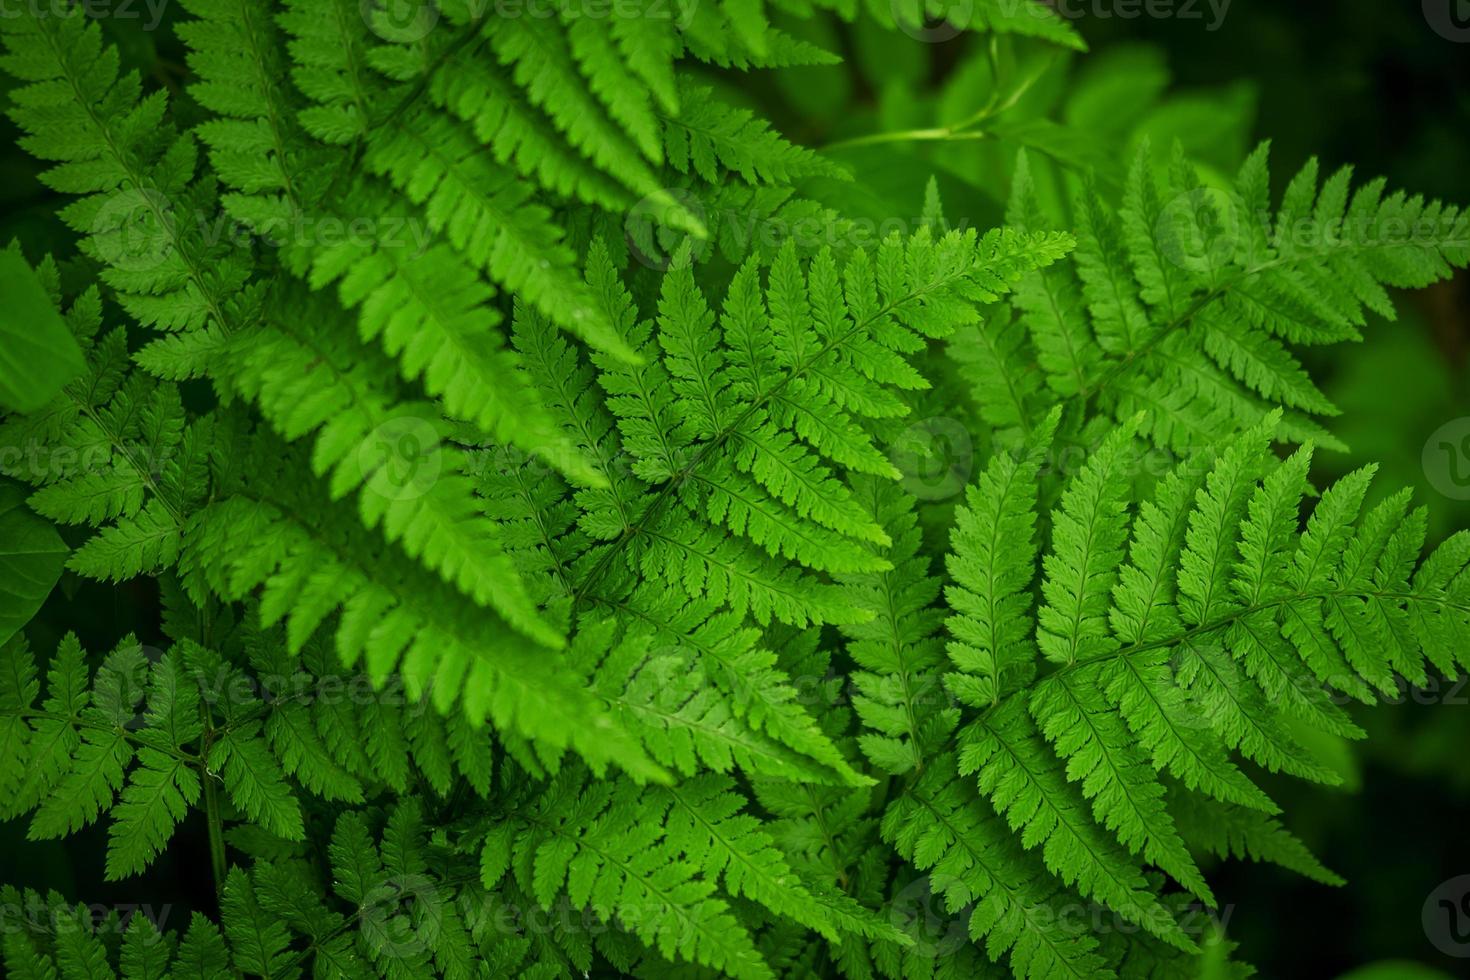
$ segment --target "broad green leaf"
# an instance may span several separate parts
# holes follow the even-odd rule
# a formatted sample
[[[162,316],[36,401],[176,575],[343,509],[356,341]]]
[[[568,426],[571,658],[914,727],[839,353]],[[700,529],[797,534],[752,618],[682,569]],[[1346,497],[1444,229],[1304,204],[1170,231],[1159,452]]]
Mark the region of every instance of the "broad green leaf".
[[[25,493],[15,484],[0,483],[0,643],[4,643],[17,632],[34,616],[60,577],[69,550],[52,525],[32,512],[25,502]]]
[[[19,412],[30,412],[44,405],[68,382],[81,373],[84,367],[81,350],[37,276],[17,250],[0,251],[0,321],[0,406]]]

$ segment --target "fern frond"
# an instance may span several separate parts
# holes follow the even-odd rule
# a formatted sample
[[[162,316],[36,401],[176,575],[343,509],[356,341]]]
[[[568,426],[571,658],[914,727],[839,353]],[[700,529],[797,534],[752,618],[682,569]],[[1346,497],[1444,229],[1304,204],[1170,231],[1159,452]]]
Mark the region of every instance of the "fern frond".
[[[589,552],[597,558],[576,592],[585,596],[605,571],[624,563],[768,621],[772,616],[797,625],[840,617],[790,565],[757,574],[739,536],[716,543],[701,527],[700,512],[779,556],[782,542],[750,518],[754,506],[732,507],[731,489],[768,493],[776,510],[790,508],[784,521],[828,539],[833,531],[856,542],[886,543],[887,535],[871,523],[830,466],[838,461],[859,462],[870,443],[863,420],[900,414],[904,404],[893,392],[924,385],[903,355],[918,349],[926,336],[943,336],[973,317],[970,303],[994,299],[1027,269],[1051,261],[1067,242],[1058,236],[1018,237],[953,233],[934,243],[922,232],[907,244],[893,237],[880,248],[876,260],[857,250],[842,269],[824,252],[805,271],[791,247],[778,255],[762,299],[756,266],[747,263],[731,286],[721,339],[710,331],[714,315],[685,269],[674,269],[663,280],[657,338],[664,355],[657,368],[626,369],[604,364],[600,379],[640,479],[661,485],[635,526]],[[624,310],[615,320],[632,325],[634,346],[652,353],[653,326],[639,322],[628,298],[604,287],[597,290]],[[770,356],[750,343],[763,304],[776,328]],[[592,274],[607,282],[606,264],[593,249]]]
[[[100,529],[69,556],[68,566],[86,577],[115,581],[161,572],[174,564],[181,550],[186,517],[205,495],[211,422],[207,417],[187,421],[178,389],[129,370],[127,332],[119,326],[98,337],[102,312],[98,292],[93,288],[75,299],[64,316],[84,349],[85,371],[36,413],[8,418],[0,429],[8,444],[24,448],[8,472],[36,487],[28,501],[38,513],[60,523],[89,525]],[[53,264],[42,266],[43,277],[56,300],[60,289]]]
[[[160,853],[189,808],[200,799],[202,768],[196,743],[202,733],[198,691],[186,677],[177,654],[169,653],[149,662],[141,645],[130,637],[106,657],[91,680],[77,638],[69,633],[55,654],[47,674],[46,697],[39,708],[33,706],[42,686],[34,682],[35,665],[26,647],[13,642],[4,648],[8,675],[31,678],[21,689],[10,691],[4,711],[11,720],[11,749],[20,759],[4,809],[8,818],[35,811],[28,833],[32,840],[65,837],[96,821],[105,812],[111,816],[106,876],[110,881],[138,873]]]
[[[26,135],[22,144],[36,157],[56,163],[42,177],[53,189],[79,197],[62,210],[66,223],[82,237],[82,250],[103,265],[102,280],[116,290],[122,306],[145,325],[167,331],[224,329],[238,317],[250,315],[249,264],[224,242],[210,242],[196,216],[214,212],[212,181],[196,179],[198,148],[189,136],[180,136],[166,119],[167,99],[162,91],[144,96],[137,76],[122,73],[117,48],[103,43],[101,28],[75,9],[57,13],[31,11],[6,20],[4,69],[25,83],[15,94],[11,116]]]
[[[489,719],[497,728],[533,739],[549,764],[569,745],[585,753],[596,766],[615,760],[645,778],[662,773],[611,724],[596,734],[582,727],[588,718],[600,715],[590,694],[556,669],[555,658],[486,611],[473,606],[402,559],[374,550],[352,523],[312,500],[310,492],[275,495],[279,503],[264,501],[246,485],[236,495],[208,507],[192,524],[190,562],[218,594],[238,601],[259,588],[263,619],[268,625],[284,619],[293,648],[297,648],[334,612],[337,654],[349,667],[360,662],[375,685],[382,687],[395,669],[400,673],[412,700],[429,697],[442,713],[457,704],[474,725]],[[249,547],[221,547],[227,541],[249,541]],[[496,636],[493,648],[474,637]]]
[[[1202,183],[1194,166],[1178,148],[1166,173],[1157,172],[1150,148],[1143,146],[1129,170],[1121,203],[1115,206],[1093,181],[1075,182],[1070,200],[1079,231],[1075,267],[1059,266],[1031,275],[1013,300],[1051,390],[1081,404],[1092,403],[1121,423],[1144,411],[1144,435],[1159,446],[1186,452],[1257,423],[1273,406],[1285,409],[1278,436],[1285,440],[1339,446],[1316,420],[1338,412],[1309,379],[1292,347],[1358,340],[1368,311],[1392,318],[1394,308],[1385,288],[1417,288],[1439,280],[1470,263],[1470,218],[1460,209],[1401,194],[1385,194],[1381,180],[1350,192],[1351,170],[1342,170],[1320,188],[1315,160],[1297,175],[1273,211],[1269,186],[1267,146],[1261,146],[1224,187]],[[998,425],[1028,427],[1039,418],[1039,407],[1027,407],[1024,395],[1035,388],[1024,375],[1013,329],[1005,319],[960,350],[980,393],[1006,387],[1021,394],[1020,413],[986,408]],[[1024,153],[1017,165],[1008,222],[1034,230],[1053,226],[1058,219],[1042,212]]]
[[[617,916],[638,938],[667,957],[689,960],[736,977],[774,976],[756,951],[752,938],[715,892],[715,882],[700,875],[703,858],[681,860],[680,853],[695,842],[674,838],[665,822],[667,805],[650,807],[638,788],[628,783],[588,783],[571,769],[561,776],[512,823],[491,831],[482,865],[482,884],[492,888],[507,870],[513,870],[519,884],[543,906],[550,906],[563,891],[574,906],[596,905]]]
[[[930,874],[934,889],[943,894],[951,911],[975,902],[967,923],[969,936],[983,945],[992,961],[1007,955],[1014,974],[1022,978],[1065,976],[1085,977],[1110,976],[1091,936],[1078,936],[1063,925],[1057,908],[1071,900],[1033,859],[1018,847],[1004,823],[981,803],[973,788],[957,775],[953,755],[937,757],[922,776],[884,815],[884,835],[903,857]]]
[[[1454,538],[1421,565],[1422,522],[1407,515],[1405,495],[1396,495],[1359,520],[1357,511],[1371,473],[1360,471],[1324,493],[1304,533],[1297,530],[1310,446],[1282,462],[1266,453],[1278,414],[1222,446],[1179,464],[1134,518],[1126,565],[1118,573],[1132,492],[1121,461],[1131,452],[1131,428],[1116,429],[1065,488],[1050,524],[1042,593],[1050,604],[1031,616],[1022,605],[1013,612],[1054,645],[1052,663],[1034,682],[1024,673],[1008,691],[981,685],[980,715],[962,729],[958,773],[976,775],[979,789],[1028,850],[1037,847],[1049,874],[1183,950],[1192,947],[1127,852],[1167,873],[1209,904],[1214,901],[1189,852],[1195,847],[1264,856],[1328,880],[1332,877],[1271,819],[1277,808],[1227,758],[1231,749],[1265,767],[1333,784],[1338,778],[1297,744],[1293,731],[1303,724],[1350,737],[1357,731],[1331,702],[1328,690],[1350,686],[1340,667],[1350,665],[1355,686],[1399,673],[1418,677],[1431,650],[1440,655],[1447,637],[1470,629],[1463,598],[1470,548]],[[1025,587],[1032,569],[996,534],[962,513],[951,566],[966,589],[950,591],[952,632],[969,643],[999,636],[993,566],[1002,557],[1017,568],[1012,589]],[[1002,479],[1017,470],[1012,457],[1000,455],[976,484],[992,508],[1007,508]],[[1014,627],[982,649],[972,669],[994,672],[994,650],[1027,651],[1029,629]],[[1033,479],[1020,484],[1020,508],[1030,507]],[[1312,647],[1293,643],[1315,621]],[[968,862],[948,840],[946,861]],[[1068,636],[1096,637],[1087,644],[1062,643]],[[889,810],[910,813],[912,799]],[[1320,628],[1334,614],[1339,628]]]
[[[855,606],[877,612],[872,622],[844,626],[849,654],[861,669],[852,675],[855,708],[863,724],[872,731],[859,737],[859,744],[871,763],[894,776],[924,768],[926,757],[939,746],[957,723],[958,711],[941,705],[945,696],[938,669],[942,661],[942,648],[936,633],[941,621],[933,604],[940,591],[940,580],[930,575],[927,561],[920,554],[921,532],[909,501],[897,484],[867,477],[857,485],[858,495],[878,525],[888,528],[895,540],[886,557],[895,565],[892,569],[845,576],[844,583]]]

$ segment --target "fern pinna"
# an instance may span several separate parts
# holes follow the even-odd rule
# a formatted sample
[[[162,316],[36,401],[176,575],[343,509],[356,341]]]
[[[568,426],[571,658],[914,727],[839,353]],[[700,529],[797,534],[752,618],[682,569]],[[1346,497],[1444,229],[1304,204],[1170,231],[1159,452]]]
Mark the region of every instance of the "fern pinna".
[[[64,384],[5,370],[2,434],[6,532],[40,543],[0,621],[0,810],[39,842],[106,826],[105,880],[148,874],[166,853],[209,863],[217,902],[179,923],[92,912],[87,897],[6,888],[27,926],[3,934],[6,973],[26,977],[555,977],[614,971],[636,976],[1056,977],[1241,975],[1204,871],[1217,857],[1269,861],[1334,884],[1263,788],[1277,772],[1331,785],[1340,777],[1307,746],[1362,734],[1344,704],[1470,666],[1470,534],[1426,550],[1427,519],[1404,492],[1374,497],[1372,466],[1318,488],[1313,453],[1345,449],[1328,427],[1336,410],[1298,360],[1303,347],[1349,341],[1394,309],[1388,289],[1425,286],[1470,263],[1470,221],[1462,211],[1306,166],[1276,199],[1263,146],[1229,179],[1141,142],[1123,174],[1090,173],[1062,144],[1036,140],[1009,165],[1004,228],[950,228],[933,183],[916,223],[867,242],[820,191],[852,175],[712,88],[710,74],[832,64],[834,55],[780,27],[813,8],[913,33],[939,12],[920,4],[690,3],[618,5],[605,25],[560,5],[532,17],[459,1],[425,5],[189,0],[171,28],[188,53],[184,92],[147,85],[80,9],[4,18],[12,116],[77,242],[75,255],[3,259],[42,308]],[[94,645],[24,625],[62,571],[67,583],[153,581],[158,629]],[[919,492],[903,450],[918,413],[937,403],[974,433],[985,461],[954,508]],[[973,11],[998,72],[1025,46],[1086,47],[1047,7],[985,2]],[[1005,117],[1035,80],[1023,78],[974,118]],[[186,852],[201,820],[207,857]]]

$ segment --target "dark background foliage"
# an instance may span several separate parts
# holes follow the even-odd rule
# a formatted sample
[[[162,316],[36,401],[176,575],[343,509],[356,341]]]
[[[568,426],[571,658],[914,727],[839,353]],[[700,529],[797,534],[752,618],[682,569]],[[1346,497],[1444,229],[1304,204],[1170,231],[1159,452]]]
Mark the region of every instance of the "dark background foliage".
[[[1193,3],[1203,17],[1150,17],[1128,0],[1067,0],[1097,58],[1143,43],[1161,51],[1179,93],[1198,93],[1200,102],[1180,109],[1181,125],[1211,125],[1201,148],[1226,168],[1256,139],[1271,138],[1278,183],[1314,153],[1330,168],[1353,160],[1361,176],[1384,175],[1390,184],[1463,204],[1470,200],[1470,5],[1461,0],[1233,0],[1214,30],[1208,3]],[[1467,961],[1442,954],[1427,937],[1420,915],[1432,890],[1470,868],[1470,687],[1442,683],[1372,710],[1352,709],[1370,738],[1347,752],[1325,746],[1350,778],[1340,791],[1279,779],[1266,787],[1288,813],[1288,822],[1349,885],[1335,891],[1272,867],[1238,862],[1211,873],[1242,956],[1266,977],[1335,977],[1380,960],[1413,960],[1453,976],[1466,975]],[[1333,429],[1352,446],[1353,458],[1322,456],[1318,476],[1331,479],[1362,459],[1380,460],[1384,486],[1412,485],[1433,510],[1434,529],[1470,525],[1470,504],[1438,493],[1423,460],[1424,443],[1444,424],[1470,414],[1470,276],[1407,297],[1398,323],[1373,323],[1365,342],[1307,365],[1344,413]],[[790,136],[809,145],[825,146],[851,133],[921,125],[925,106],[950,96],[983,42],[969,31],[941,44],[925,44],[901,34],[822,20],[785,27],[843,53],[847,65],[741,77],[736,95],[756,103]],[[187,827],[146,878],[99,888],[85,869],[101,867],[104,835],[96,828],[67,842],[24,845],[24,820],[0,826],[0,879],[109,903],[148,903],[164,925],[182,929],[191,910],[214,911],[208,879],[187,855],[205,860],[203,821]],[[837,157],[854,168],[858,181],[830,193],[838,210],[881,218],[915,202],[936,158],[950,211],[982,225],[998,222],[1005,189],[988,185],[963,156],[942,157],[897,144]],[[157,595],[148,579],[110,589],[68,578],[30,630],[39,648],[73,627],[94,650],[130,630],[146,643],[159,640]],[[0,239],[20,238],[29,254],[66,244],[32,160],[17,146],[9,122],[0,125],[12,137],[0,159]],[[169,23],[181,13],[167,5],[155,31],[142,29],[151,18],[139,3],[140,18],[105,20],[107,31],[151,82],[179,93],[187,75]],[[1443,35],[1432,23],[1462,25]]]
[[[1470,872],[1470,843],[1464,833],[1470,813],[1470,688],[1441,684],[1438,691],[1406,691],[1401,702],[1354,714],[1370,735],[1354,752],[1357,788],[1351,795],[1281,784],[1279,800],[1297,828],[1330,866],[1350,881],[1346,889],[1328,889],[1259,865],[1235,863],[1219,870],[1221,901],[1242,903],[1231,930],[1245,957],[1269,977],[1331,976],[1378,959],[1399,958],[1431,964],[1454,976],[1466,976],[1466,960],[1442,956],[1426,939],[1420,917],[1428,893],[1446,879]],[[1217,32],[1180,20],[1089,21],[1082,28],[1096,48],[1136,38],[1162,45],[1181,84],[1210,86],[1248,77],[1259,93],[1255,136],[1273,139],[1273,156],[1290,167],[1315,152],[1329,165],[1353,161],[1361,174],[1383,174],[1391,184],[1452,200],[1464,200],[1470,154],[1470,5],[1460,3],[1460,44],[1443,38],[1427,24],[1435,2],[1447,11],[1456,0],[1400,0],[1395,3],[1237,0]],[[1309,367],[1345,412],[1335,428],[1361,457],[1376,458],[1443,516],[1464,518],[1466,506],[1434,491],[1420,461],[1424,443],[1439,426],[1470,412],[1470,280],[1465,275],[1415,297],[1398,324],[1379,324],[1362,344]]]

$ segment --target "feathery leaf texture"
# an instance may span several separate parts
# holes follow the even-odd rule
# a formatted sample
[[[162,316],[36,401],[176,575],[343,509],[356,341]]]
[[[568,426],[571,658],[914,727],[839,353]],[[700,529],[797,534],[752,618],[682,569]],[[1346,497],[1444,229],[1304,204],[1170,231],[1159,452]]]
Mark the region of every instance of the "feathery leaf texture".
[[[1308,376],[1292,348],[1357,340],[1369,314],[1394,319],[1394,306],[1387,288],[1420,288],[1470,265],[1470,212],[1400,192],[1388,193],[1381,179],[1351,189],[1352,169],[1344,168],[1322,182],[1315,159],[1294,177],[1275,205],[1269,188],[1268,145],[1261,145],[1228,184],[1205,184],[1178,146],[1166,173],[1157,172],[1149,146],[1139,148],[1117,204],[1092,180],[1072,180],[1069,201],[1078,244],[1072,262],[1033,272],[1016,288],[1009,315],[995,316],[953,342],[987,422],[1006,432],[1025,433],[1057,398],[1079,401],[1123,424],[1142,412],[1141,434],[1159,447],[1185,454],[1255,424],[1273,408],[1282,408],[1281,439],[1343,448],[1319,420],[1339,413]],[[1041,206],[1031,165],[1022,151],[1007,213],[1007,225],[1035,232],[1062,225]],[[1044,391],[1029,366],[1041,367]]]
[[[1142,146],[1121,187],[1079,172],[1054,189],[1042,163],[1016,158],[1003,228],[951,230],[932,181],[915,227],[873,241],[822,192],[851,174],[725,97],[707,73],[831,64],[835,57],[779,26],[818,10],[920,35],[968,25],[1009,47],[1086,50],[1067,19],[1035,0],[983,0],[960,26],[930,0],[633,0],[592,15],[572,3],[511,12],[479,2],[186,0],[173,28],[186,51],[188,107],[138,73],[79,8],[0,17],[10,111],[80,254],[34,264],[25,302],[48,306],[45,384],[0,419],[0,485],[9,513],[47,531],[48,574],[20,583],[0,641],[0,819],[24,818],[32,841],[107,827],[106,880],[144,876],[190,820],[204,826],[218,916],[97,915],[57,894],[0,890],[26,924],[0,936],[5,975],[31,978],[632,976],[1193,977],[1232,948],[1212,927],[1205,859],[1243,856],[1337,885],[1252,775],[1258,768],[1332,785],[1342,778],[1312,746],[1363,734],[1343,705],[1470,667],[1470,531],[1423,554],[1429,522],[1406,493],[1374,496],[1370,465],[1319,491],[1310,483],[1315,447],[1341,448],[1326,426],[1337,411],[1298,361],[1298,348],[1357,339],[1372,317],[1393,318],[1390,290],[1427,286],[1470,264],[1467,213],[1308,164],[1275,199],[1263,145],[1231,180]],[[147,577],[162,615],[102,655],[22,629],[57,575],[112,586]],[[984,465],[951,503],[919,490],[908,450],[933,411],[956,414]],[[989,113],[1029,111],[998,80]],[[1138,465],[1162,449],[1168,471]]]

